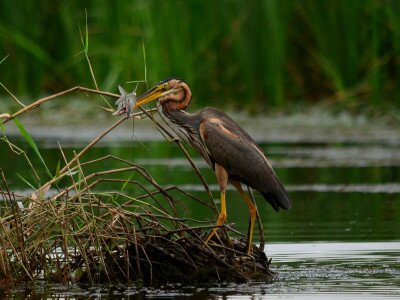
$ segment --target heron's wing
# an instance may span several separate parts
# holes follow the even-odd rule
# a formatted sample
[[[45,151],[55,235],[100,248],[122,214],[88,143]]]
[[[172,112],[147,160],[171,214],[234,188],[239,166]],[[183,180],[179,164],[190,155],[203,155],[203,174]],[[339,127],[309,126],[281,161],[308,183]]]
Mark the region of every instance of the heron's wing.
[[[203,120],[200,125],[200,134],[207,149],[215,162],[224,167],[230,176],[237,179],[261,192],[272,205],[275,209],[284,208],[290,208],[290,201],[286,192],[283,186],[279,181],[273,169],[262,151],[245,131],[235,122],[229,118],[225,119],[220,117],[216,118],[211,117]]]

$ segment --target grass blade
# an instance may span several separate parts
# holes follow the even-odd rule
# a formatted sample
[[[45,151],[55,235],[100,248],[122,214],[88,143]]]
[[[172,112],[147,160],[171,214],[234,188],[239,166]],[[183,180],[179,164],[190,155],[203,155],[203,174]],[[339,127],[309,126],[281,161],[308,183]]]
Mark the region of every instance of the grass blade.
[[[143,53],[144,69],[144,75],[145,79],[144,80],[146,84],[146,89],[148,89],[147,72],[146,55],[144,40],[142,38],[142,49]]]
[[[2,133],[3,136],[5,136],[5,128],[6,130],[5,126],[1,120],[0,121],[0,129]]]
[[[49,177],[52,178],[52,175],[43,158],[40,153],[38,148],[34,141],[30,135],[22,124],[18,119],[19,118],[14,118],[13,120],[15,124],[21,133],[21,134],[26,141],[30,146],[37,156],[43,165]]]
[[[31,188],[34,190],[38,189],[37,188],[33,186],[30,182],[21,175],[18,173],[17,172],[17,176]]]
[[[88,53],[88,45],[89,41],[88,34],[88,30],[87,15],[87,9],[85,9],[85,22],[86,26],[85,31],[85,52]]]
[[[8,58],[10,54],[7,55],[0,61],[0,65]]]

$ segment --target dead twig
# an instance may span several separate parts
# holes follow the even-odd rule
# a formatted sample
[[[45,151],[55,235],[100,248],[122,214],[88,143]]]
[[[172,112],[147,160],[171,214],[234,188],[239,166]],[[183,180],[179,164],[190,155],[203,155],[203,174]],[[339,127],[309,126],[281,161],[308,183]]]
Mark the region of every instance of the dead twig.
[[[36,190],[36,197],[15,196],[8,185],[4,173],[0,179],[0,196],[6,201],[0,201],[0,283],[17,283],[29,281],[46,280],[63,283],[76,282],[90,283],[140,281],[147,285],[155,285],[170,282],[186,283],[225,281],[244,282],[262,274],[265,281],[273,277],[268,269],[269,263],[264,253],[254,246],[254,260],[246,256],[246,243],[216,236],[207,246],[202,240],[206,230],[216,227],[204,221],[180,216],[176,204],[194,201],[216,212],[215,203],[208,203],[174,186],[162,187],[146,169],[127,160],[111,155],[85,161],[85,154],[105,136],[128,118],[123,117],[101,133],[69,161],[60,145],[60,150],[65,166],[50,180]],[[213,200],[208,185],[179,139],[175,138],[163,125],[155,121],[151,114],[154,110],[135,113],[134,117],[150,117],[169,140],[177,143],[195,172],[203,184],[205,193]],[[32,110],[46,102],[75,91],[87,92],[115,97],[120,95],[79,87],[71,89],[39,100],[11,115],[3,123]],[[52,197],[46,197],[45,191],[62,179],[65,187],[59,189]],[[224,231],[240,234],[230,226],[223,225]],[[112,168],[103,166],[110,161],[120,166]]]

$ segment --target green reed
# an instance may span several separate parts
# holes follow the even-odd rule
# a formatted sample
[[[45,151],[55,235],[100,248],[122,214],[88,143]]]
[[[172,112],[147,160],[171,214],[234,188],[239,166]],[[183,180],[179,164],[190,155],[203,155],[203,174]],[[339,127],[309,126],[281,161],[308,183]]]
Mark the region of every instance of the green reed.
[[[87,86],[93,83],[85,61],[78,25],[85,29],[85,9],[87,10],[90,45],[88,53],[100,89],[114,91],[117,85],[128,81],[148,79],[150,85],[173,74],[185,80],[192,86],[197,106],[212,105],[222,107],[243,107],[253,110],[258,106],[283,108],[298,101],[314,103],[326,98],[337,100],[348,106],[366,104],[374,108],[383,104],[400,106],[400,88],[398,84],[400,73],[399,55],[400,47],[400,5],[398,1],[346,0],[329,1],[253,0],[212,1],[192,0],[149,1],[145,0],[93,1],[42,1],[38,2],[8,1],[0,3],[0,58],[8,56],[0,66],[1,82],[11,90],[29,97],[61,90],[79,84]],[[143,43],[146,51],[146,67],[143,63]],[[135,89],[136,84],[126,84],[127,88]],[[147,87],[143,83],[139,88],[139,93]]]

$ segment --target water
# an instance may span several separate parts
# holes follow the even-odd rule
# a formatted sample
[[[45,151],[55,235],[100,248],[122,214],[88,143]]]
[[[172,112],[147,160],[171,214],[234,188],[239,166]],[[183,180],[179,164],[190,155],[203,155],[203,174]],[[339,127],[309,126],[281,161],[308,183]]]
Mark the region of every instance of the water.
[[[337,295],[347,293],[349,297],[362,294],[373,297],[400,295],[400,259],[399,254],[400,242],[313,242],[311,243],[283,244],[270,244],[269,253],[275,260],[275,264],[281,280],[272,285],[270,293],[278,293],[284,289],[284,285],[290,284],[290,293],[295,294],[299,293]]]
[[[159,289],[142,289],[132,286],[105,286],[86,288],[74,286],[51,286],[16,289],[2,294],[6,297],[12,295],[19,297],[35,296],[61,298],[79,298],[105,296],[110,297],[136,299],[143,297],[187,298],[198,299],[208,298],[247,299],[270,298],[307,299],[311,298],[380,299],[400,298],[400,147],[398,143],[384,144],[359,143],[322,143],[279,143],[262,145],[281,179],[287,187],[293,202],[293,210],[276,214],[262,198],[257,197],[257,201],[267,235],[266,254],[272,258],[272,268],[278,273],[277,278],[272,284],[254,283],[243,285],[222,284],[211,287],[195,287],[169,286]],[[87,160],[110,154],[125,158],[144,166],[161,185],[177,185],[184,190],[205,198],[201,184],[174,143],[160,142],[135,142],[127,144],[104,145],[88,152]],[[0,149],[0,166],[10,177],[10,185],[22,192],[29,190],[15,173],[22,173],[27,180],[32,180],[32,174],[24,171],[25,163],[22,159],[14,160],[4,159],[13,154],[2,145]],[[247,232],[247,207],[231,187],[227,192],[228,222],[233,223],[238,231]],[[217,204],[219,195],[213,173],[194,152],[190,152],[210,186]],[[51,170],[54,170],[60,157],[59,151],[51,146],[41,150]],[[193,204],[187,203],[187,216],[198,218],[212,218],[209,212],[199,209]],[[113,166],[113,162],[106,162],[101,167],[108,168]],[[71,155],[72,149],[64,149],[67,155]],[[33,161],[35,165],[39,166],[39,161]]]

